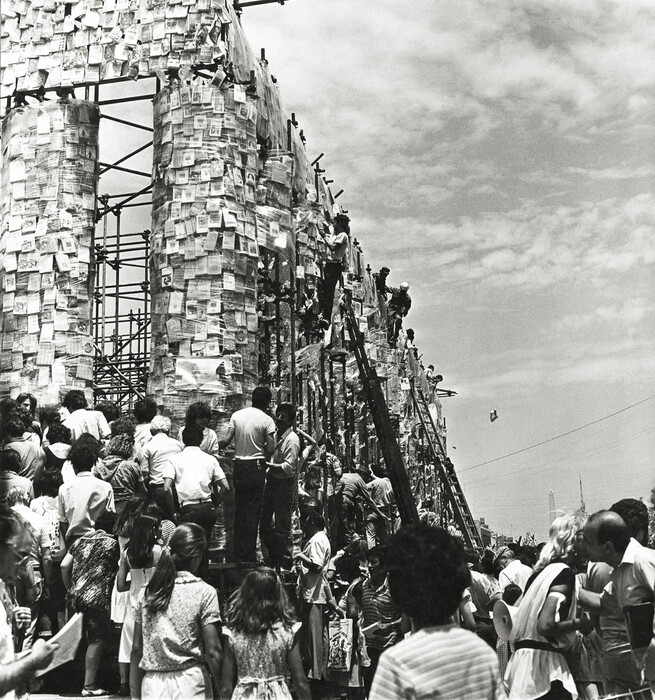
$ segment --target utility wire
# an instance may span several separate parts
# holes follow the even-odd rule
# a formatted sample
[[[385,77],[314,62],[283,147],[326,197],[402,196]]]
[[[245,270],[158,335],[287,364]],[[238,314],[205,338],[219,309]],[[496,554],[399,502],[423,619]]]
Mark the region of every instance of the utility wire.
[[[655,398],[654,394],[640,401],[616,411],[608,415],[583,425],[561,434],[532,445],[507,454],[472,466],[467,468],[457,469],[458,473],[462,473],[468,471],[490,464],[527,451],[559,439],[601,422],[649,401]]]

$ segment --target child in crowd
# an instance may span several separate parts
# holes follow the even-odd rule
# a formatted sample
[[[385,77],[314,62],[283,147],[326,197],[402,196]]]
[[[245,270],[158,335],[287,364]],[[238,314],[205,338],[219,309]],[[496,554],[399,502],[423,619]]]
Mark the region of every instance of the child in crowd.
[[[381,656],[370,694],[370,700],[391,700],[433,696],[438,687],[440,700],[459,700],[466,698],[481,700],[498,700],[505,696],[498,677],[496,655],[488,645],[471,632],[450,623],[470,579],[465,552],[460,542],[444,530],[422,525],[411,525],[402,528],[390,538],[384,559],[389,570],[389,585],[392,598],[412,622],[413,635],[385,651]]]
[[[182,523],[172,534],[168,548],[163,549],[152,578],[139,598],[136,610],[130,672],[131,697],[135,699],[176,698],[209,700],[213,697],[211,682],[206,669],[207,665],[217,687],[220,682],[221,647],[216,624],[221,622],[216,590],[196,576],[206,548],[206,537],[203,528],[193,523]]]
[[[228,627],[223,630],[227,640],[222,672],[221,700],[243,700],[267,697],[271,700],[291,700],[291,694],[285,680],[288,669],[291,676],[296,695],[301,700],[310,700],[309,686],[303,670],[297,634],[300,627],[277,574],[271,568],[260,568],[247,574],[240,587],[231,598],[228,616]]]
[[[126,549],[122,552],[117,579],[117,591],[122,592],[129,592],[126,610],[121,633],[118,661],[121,668],[121,685],[118,693],[123,696],[129,695],[129,667],[133,640],[135,615],[139,594],[151,579],[161,554],[161,546],[156,543],[159,532],[159,523],[157,519],[146,515],[140,515],[135,520],[129,542]],[[128,582],[128,573],[130,578]]]

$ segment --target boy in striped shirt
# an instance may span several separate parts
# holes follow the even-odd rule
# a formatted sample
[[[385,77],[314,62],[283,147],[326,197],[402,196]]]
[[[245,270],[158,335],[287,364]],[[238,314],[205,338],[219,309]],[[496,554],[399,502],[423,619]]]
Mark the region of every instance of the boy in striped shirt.
[[[397,700],[437,698],[441,700],[500,700],[505,697],[499,678],[497,657],[493,650],[473,633],[458,627],[451,621],[470,579],[466,556],[461,543],[442,529],[418,524],[401,528],[389,541],[385,558],[389,571],[389,585],[392,598],[411,620],[413,633],[408,638],[382,653],[368,700]]]

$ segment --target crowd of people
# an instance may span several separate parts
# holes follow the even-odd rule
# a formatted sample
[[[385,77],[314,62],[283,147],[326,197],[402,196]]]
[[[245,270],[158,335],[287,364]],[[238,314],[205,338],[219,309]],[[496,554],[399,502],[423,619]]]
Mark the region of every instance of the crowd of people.
[[[30,394],[0,402],[0,604],[0,693],[20,694],[49,680],[35,675],[50,664],[58,649],[50,639],[73,613],[83,613],[84,698],[109,694],[99,683],[100,668],[114,657],[119,694],[136,698],[311,698],[388,699],[437,697],[523,700],[616,697],[650,698],[655,686],[655,644],[652,640],[655,591],[655,550],[648,548],[649,511],[641,501],[626,498],[587,519],[581,514],[562,515],[552,523],[548,541],[538,546],[509,545],[480,553],[466,552],[460,537],[425,517],[425,522],[398,527],[391,485],[385,474],[362,464],[345,471],[329,443],[295,429],[295,406],[280,402],[270,414],[271,391],[257,386],[250,407],[238,411],[216,432],[210,425],[212,415],[207,403],[190,404],[184,425],[173,438],[171,422],[151,399],[138,400],[128,416],[106,401],[89,410],[83,392],[70,391],[60,407],[39,408]],[[210,555],[222,561],[228,540],[241,579],[234,590],[221,590],[212,572]],[[234,490],[234,525],[228,529],[221,502]]]

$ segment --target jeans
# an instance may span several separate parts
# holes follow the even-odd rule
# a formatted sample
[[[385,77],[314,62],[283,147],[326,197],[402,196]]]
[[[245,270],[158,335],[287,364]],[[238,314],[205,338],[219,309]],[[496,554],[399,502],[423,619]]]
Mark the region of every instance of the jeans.
[[[272,566],[279,566],[290,569],[292,565],[291,534],[291,522],[295,484],[295,478],[276,479],[270,477],[266,480],[260,526],[260,535],[262,543],[267,549]]]
[[[235,497],[234,532],[235,561],[240,562],[256,562],[256,550],[257,536],[263,501],[266,465],[264,459],[260,460],[235,460],[233,477]]]

